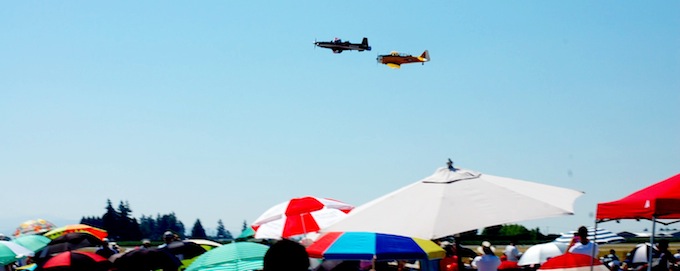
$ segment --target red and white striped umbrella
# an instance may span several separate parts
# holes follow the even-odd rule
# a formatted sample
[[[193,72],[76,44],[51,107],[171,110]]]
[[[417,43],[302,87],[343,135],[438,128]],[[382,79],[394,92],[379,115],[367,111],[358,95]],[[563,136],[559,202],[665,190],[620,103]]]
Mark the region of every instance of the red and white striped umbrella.
[[[542,264],[539,270],[554,271],[591,271],[591,264],[592,266],[592,271],[610,271],[607,267],[603,265],[601,261],[588,255],[581,254],[575,253],[567,253],[565,254],[548,259],[544,264]]]
[[[331,199],[307,196],[305,197],[295,198],[285,202],[276,205],[265,212],[253,222],[252,227],[256,232],[254,238],[265,239],[279,239],[318,231],[323,228],[338,221],[346,216],[348,212],[355,207],[343,202]]]

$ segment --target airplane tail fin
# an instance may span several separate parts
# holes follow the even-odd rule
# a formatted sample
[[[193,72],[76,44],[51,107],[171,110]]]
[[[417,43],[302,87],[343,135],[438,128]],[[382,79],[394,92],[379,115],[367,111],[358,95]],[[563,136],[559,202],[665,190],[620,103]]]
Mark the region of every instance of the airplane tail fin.
[[[366,48],[366,50],[370,51],[371,49],[371,48],[368,43],[368,40],[365,36],[362,41],[362,46]]]
[[[424,62],[430,61],[430,56],[428,50],[425,50],[421,55],[419,58],[424,61],[426,61]]]

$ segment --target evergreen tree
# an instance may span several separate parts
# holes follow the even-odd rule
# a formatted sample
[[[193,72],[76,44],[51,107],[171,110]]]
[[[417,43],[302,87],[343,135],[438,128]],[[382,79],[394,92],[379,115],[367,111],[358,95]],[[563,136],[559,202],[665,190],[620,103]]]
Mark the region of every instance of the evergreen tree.
[[[217,223],[217,229],[216,238],[219,239],[226,239],[227,235],[227,232],[221,219],[219,219]]]
[[[130,212],[128,206],[127,206],[122,202],[124,201],[120,201],[118,207],[118,209],[117,228],[120,229],[120,235],[118,239],[124,240],[128,240],[127,231],[130,227],[129,218]]]
[[[156,222],[156,227],[154,230],[154,240],[162,240],[163,233],[168,230],[169,230],[169,225],[167,221],[158,213],[155,220]]]
[[[91,217],[85,217],[81,218],[80,224],[88,225],[94,227],[99,228],[103,228],[102,218],[93,216]]]
[[[174,212],[166,215],[162,215],[158,214],[156,219],[157,223],[157,227],[155,232],[160,239],[165,231],[171,231],[177,234],[182,238],[186,237],[185,236],[185,229],[184,225],[181,221],[177,220],[176,216]]]
[[[156,227],[156,221],[150,216],[146,216],[142,215],[140,219],[139,227],[141,232],[142,237],[147,238],[153,240],[161,240],[155,235]]]
[[[132,215],[132,209],[131,209],[128,201],[120,201],[118,209],[118,227],[120,230],[120,240],[139,240],[143,237],[140,229],[139,224],[136,219]]]
[[[197,239],[207,239],[207,236],[205,230],[202,225],[199,218],[198,220],[197,218],[196,222],[195,222],[191,232],[191,237]]]
[[[229,240],[233,240],[234,238],[230,231],[226,230],[225,232],[225,236],[224,239]]]
[[[109,238],[116,239],[119,237],[118,219],[119,215],[118,214],[112,205],[111,200],[107,199],[106,213],[102,217],[102,228],[108,232]]]

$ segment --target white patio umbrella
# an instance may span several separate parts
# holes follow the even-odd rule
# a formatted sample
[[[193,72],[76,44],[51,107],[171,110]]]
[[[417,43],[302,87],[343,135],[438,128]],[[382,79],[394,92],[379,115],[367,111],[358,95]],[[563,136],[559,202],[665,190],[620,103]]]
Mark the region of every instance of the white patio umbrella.
[[[568,245],[564,243],[558,242],[550,242],[548,243],[538,244],[530,247],[522,254],[518,262],[518,266],[526,266],[534,264],[542,264],[550,258],[564,254]]]
[[[321,230],[321,232],[338,231],[368,231],[431,239],[435,239],[467,231],[500,224],[556,216],[573,214],[573,202],[584,192],[537,183],[484,174],[465,169],[439,168],[433,175],[378,198],[354,209],[347,217]]]
[[[642,264],[648,263],[648,257],[650,244],[648,243],[644,243],[640,244],[637,244],[635,248],[630,252],[631,254],[631,261],[633,264],[640,263],[644,263]],[[658,250],[656,246],[655,247],[654,245],[653,250]]]

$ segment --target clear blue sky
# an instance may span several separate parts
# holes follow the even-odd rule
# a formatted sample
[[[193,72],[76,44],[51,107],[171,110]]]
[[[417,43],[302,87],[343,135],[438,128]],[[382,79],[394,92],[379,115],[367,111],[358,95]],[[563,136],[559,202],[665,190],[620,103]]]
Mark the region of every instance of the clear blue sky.
[[[569,231],[583,224],[591,225],[597,202],[614,200],[680,172],[680,2],[676,1],[307,1],[233,1],[8,1],[0,4],[0,174],[4,191],[0,201],[0,231],[9,232],[24,220],[41,217],[60,223],[77,222],[83,216],[103,215],[106,200],[129,202],[135,216],[175,213],[188,229],[200,218],[205,228],[214,228],[219,218],[237,235],[244,220],[250,222],[271,206],[294,197],[309,195],[334,198],[357,205],[428,176],[450,156],[457,166],[491,174],[581,190],[587,193],[576,201],[576,215],[521,223],[547,232]],[[395,50],[416,55],[428,49],[433,60],[424,65],[405,65],[398,71],[376,63],[375,56]],[[334,53],[312,45],[314,40],[330,40],[336,37],[356,42],[367,36],[374,51]],[[640,230],[652,225],[646,222],[601,225],[614,230]]]

